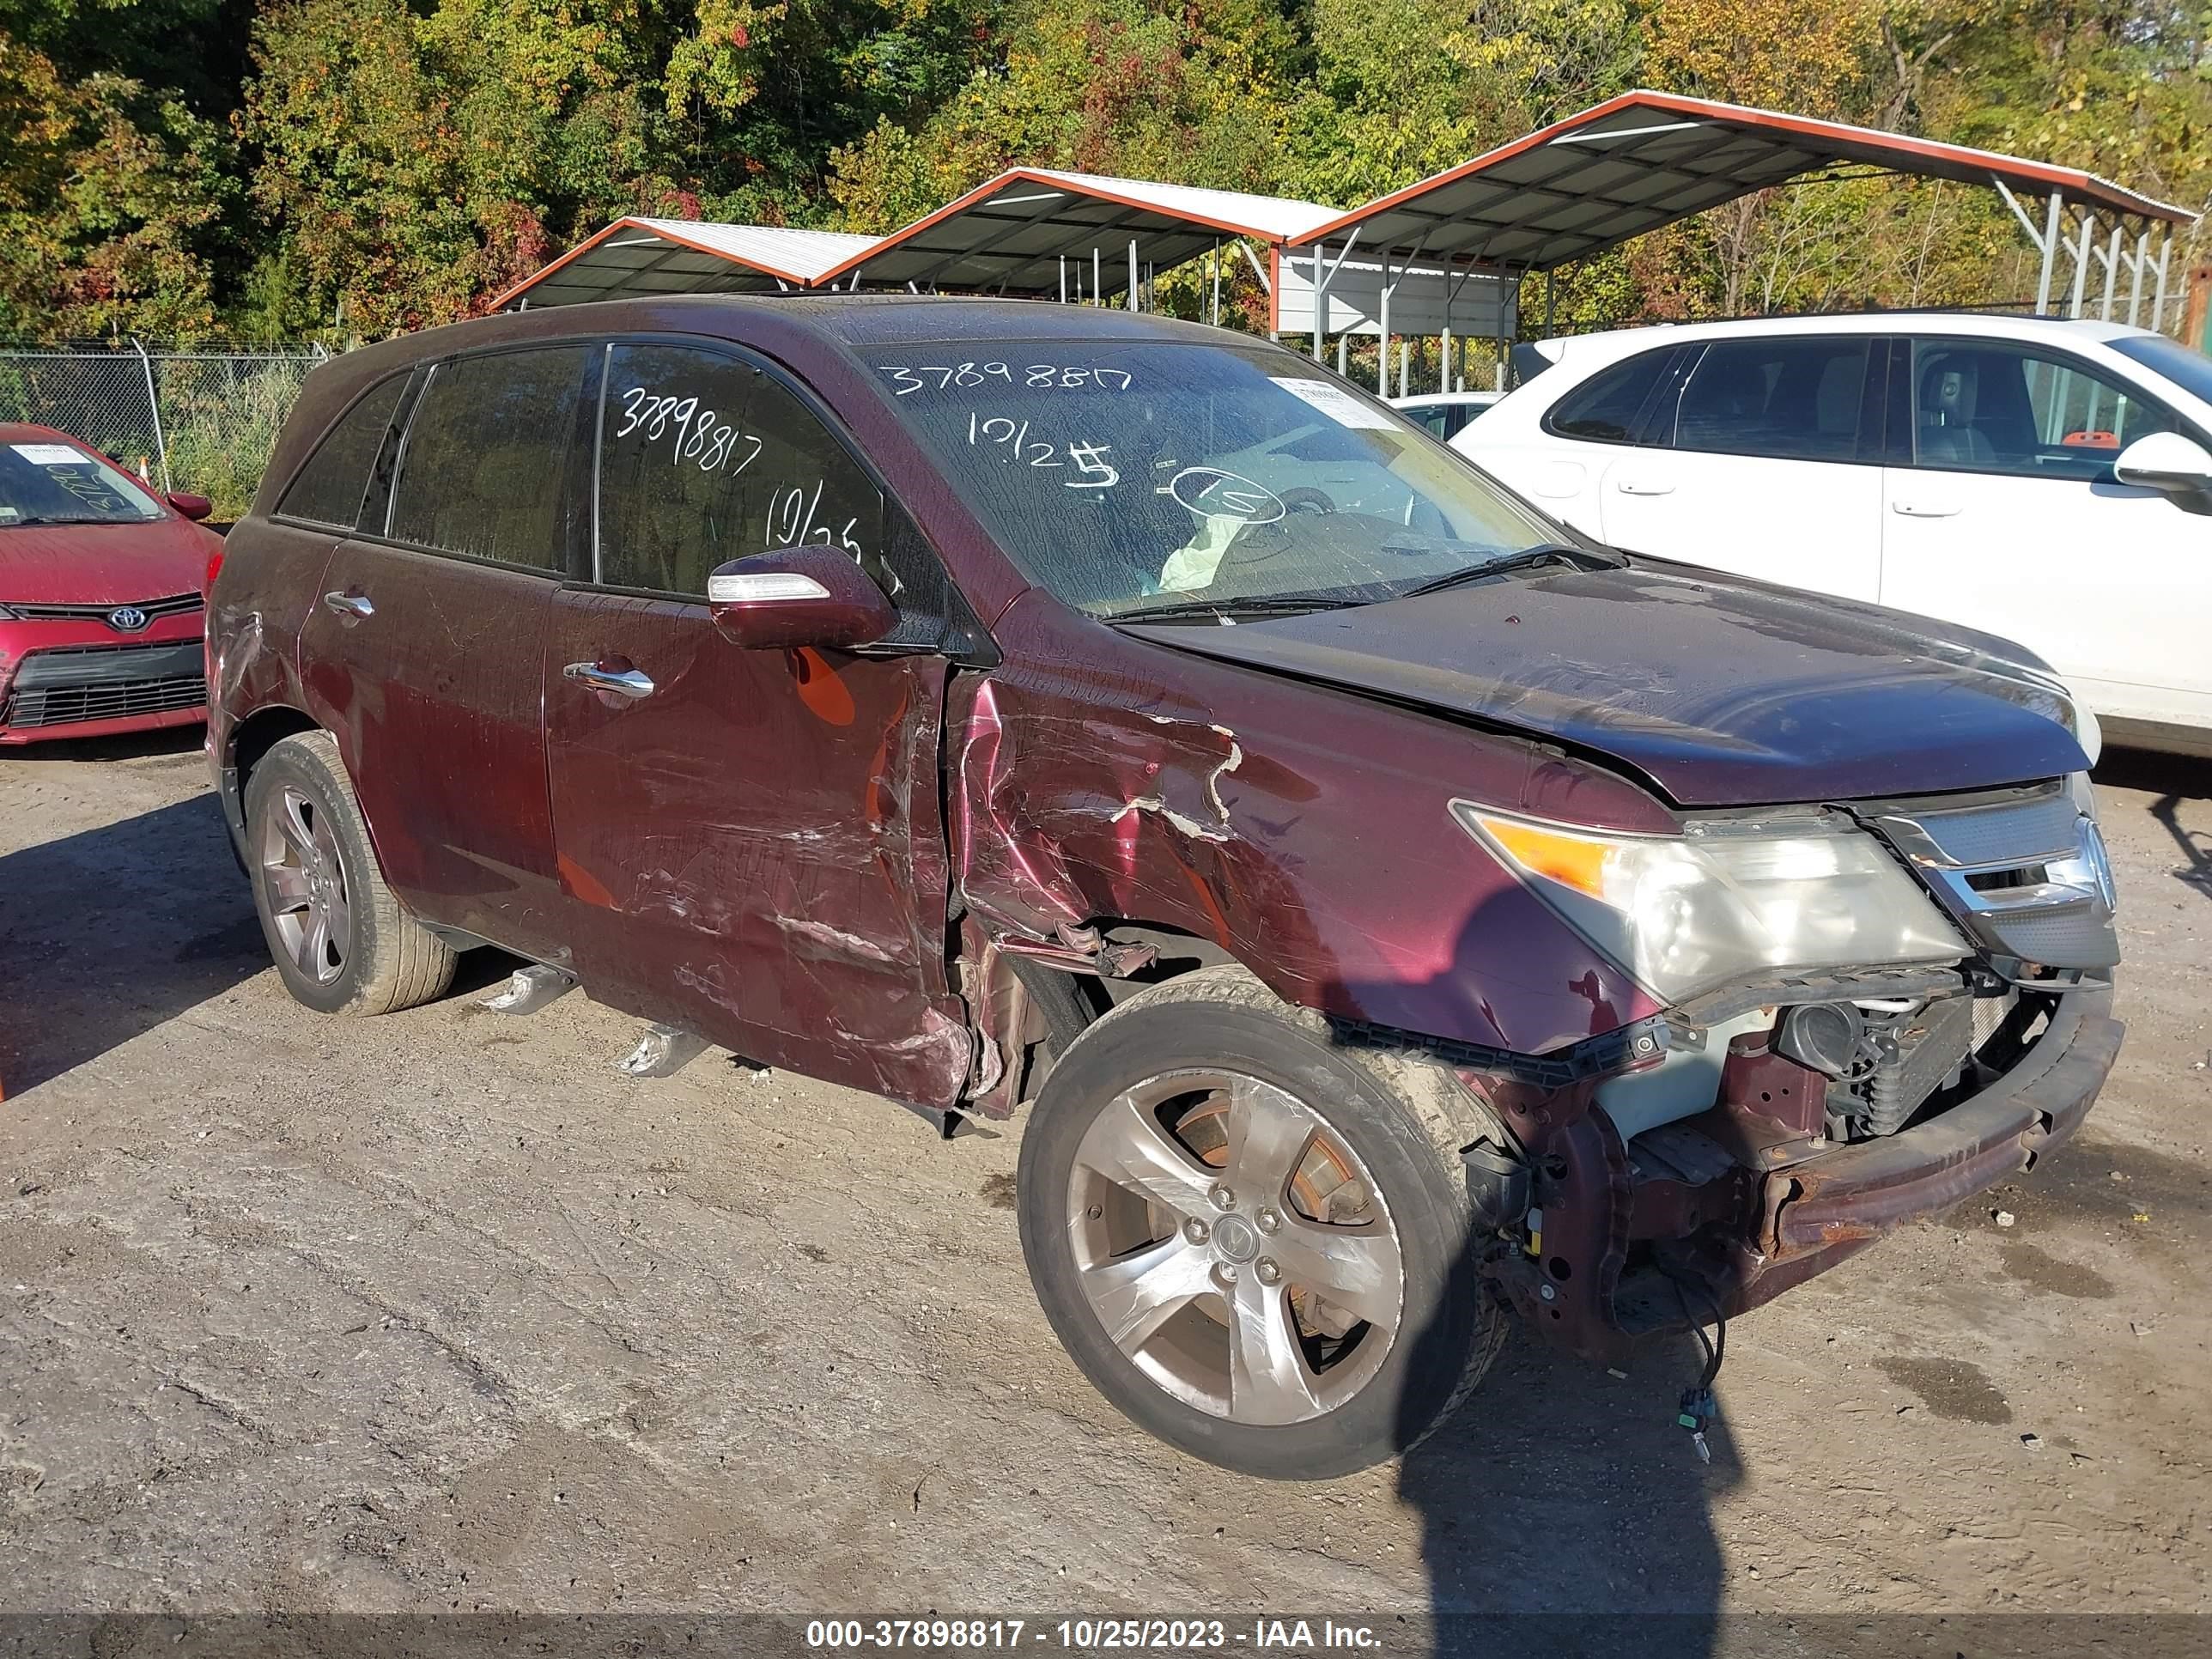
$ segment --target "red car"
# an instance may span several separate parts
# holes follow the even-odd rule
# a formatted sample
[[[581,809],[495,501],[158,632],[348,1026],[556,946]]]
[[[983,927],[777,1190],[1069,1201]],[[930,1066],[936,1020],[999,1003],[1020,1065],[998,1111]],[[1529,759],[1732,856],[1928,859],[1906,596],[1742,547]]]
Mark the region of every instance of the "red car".
[[[163,497],[74,438],[48,428],[0,423],[0,746],[196,723],[205,718],[203,580],[221,539],[197,523],[211,511],[206,498],[181,494]]]

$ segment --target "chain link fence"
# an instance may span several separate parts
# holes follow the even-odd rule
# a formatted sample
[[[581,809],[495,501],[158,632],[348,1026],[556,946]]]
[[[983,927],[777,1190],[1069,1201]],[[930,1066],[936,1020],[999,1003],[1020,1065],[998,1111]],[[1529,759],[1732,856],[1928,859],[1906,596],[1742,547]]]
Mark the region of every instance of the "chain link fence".
[[[53,428],[82,439],[161,488],[206,495],[214,503],[217,520],[233,520],[246,509],[285,418],[308,373],[330,355],[322,349],[230,352],[129,347],[0,348],[0,422],[24,422]]]

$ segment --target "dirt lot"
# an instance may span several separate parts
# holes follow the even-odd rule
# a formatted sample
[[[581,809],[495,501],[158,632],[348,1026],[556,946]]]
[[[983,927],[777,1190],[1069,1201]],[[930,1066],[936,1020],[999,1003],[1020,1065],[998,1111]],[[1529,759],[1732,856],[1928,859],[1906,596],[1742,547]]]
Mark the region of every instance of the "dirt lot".
[[[0,1608],[250,1611],[534,1609],[1797,1611],[2212,1611],[2212,1223],[2206,1205],[2212,1137],[2212,770],[2118,757],[2104,796],[2125,902],[2127,1048],[2084,1136],[2014,1186],[1922,1226],[1732,1328],[1714,1466],[1702,1469],[1671,1417],[1690,1352],[1669,1342],[1620,1379],[1516,1342],[1475,1403],[1407,1464],[1318,1486],[1259,1486],[1192,1462],[1137,1433],[1096,1397],[1048,1337],[1022,1273],[1011,1205],[1018,1133],[939,1144],[921,1121],[873,1099],[706,1056],[672,1080],[633,1084],[611,1070],[634,1025],[576,997],[519,1021],[475,1006],[494,964],[440,1004],[371,1023],[325,1020],[289,1002],[267,964],[192,737],[0,759]]]

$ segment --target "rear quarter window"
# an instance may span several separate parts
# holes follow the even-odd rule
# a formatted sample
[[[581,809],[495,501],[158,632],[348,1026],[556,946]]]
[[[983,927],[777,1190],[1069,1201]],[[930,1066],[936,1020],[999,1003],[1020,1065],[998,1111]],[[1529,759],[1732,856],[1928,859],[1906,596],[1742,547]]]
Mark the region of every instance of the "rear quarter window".
[[[358,520],[373,465],[409,377],[404,371],[388,377],[365,393],[327,434],[289,486],[276,507],[279,515],[350,530]]]
[[[1644,412],[1675,351],[1670,347],[1644,353],[1602,371],[1563,397],[1542,423],[1553,435],[1589,441],[1630,444],[1637,441]]]
[[[589,579],[589,450],[583,440],[586,368],[593,352],[581,344],[498,351],[445,362],[436,366],[410,418],[392,501],[388,533],[396,540],[533,571]]]

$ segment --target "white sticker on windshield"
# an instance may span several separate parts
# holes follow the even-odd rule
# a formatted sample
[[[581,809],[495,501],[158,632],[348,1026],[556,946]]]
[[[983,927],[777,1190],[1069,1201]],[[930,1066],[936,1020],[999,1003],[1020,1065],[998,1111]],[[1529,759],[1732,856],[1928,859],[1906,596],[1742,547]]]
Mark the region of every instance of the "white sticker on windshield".
[[[33,464],[40,465],[91,465],[90,458],[70,446],[48,443],[18,443],[9,447],[17,453]]]
[[[1382,410],[1373,408],[1344,387],[1330,382],[1303,379],[1275,379],[1276,386],[1334,419],[1340,426],[1388,430],[1394,425]]]

